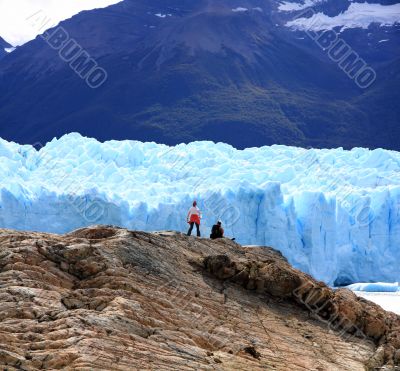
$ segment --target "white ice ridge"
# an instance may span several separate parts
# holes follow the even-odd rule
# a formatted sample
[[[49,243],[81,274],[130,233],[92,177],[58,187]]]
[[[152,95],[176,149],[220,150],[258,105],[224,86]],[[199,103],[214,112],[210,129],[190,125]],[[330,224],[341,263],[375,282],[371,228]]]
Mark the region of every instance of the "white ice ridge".
[[[27,145],[23,146],[0,139],[0,227],[63,233],[89,224],[110,224],[148,231],[170,229],[186,232],[186,213],[193,199],[197,200],[204,217],[201,228],[204,236],[208,236],[211,227],[217,219],[222,219],[228,236],[235,237],[239,243],[273,246],[281,251],[295,266],[332,285],[348,284],[356,282],[400,282],[400,153],[381,149],[371,150],[358,148],[348,151],[342,149],[320,150],[276,146],[238,150],[225,143],[197,142],[170,147],[158,144],[133,141],[113,141],[102,143],[73,133],[51,142],[38,151]]]

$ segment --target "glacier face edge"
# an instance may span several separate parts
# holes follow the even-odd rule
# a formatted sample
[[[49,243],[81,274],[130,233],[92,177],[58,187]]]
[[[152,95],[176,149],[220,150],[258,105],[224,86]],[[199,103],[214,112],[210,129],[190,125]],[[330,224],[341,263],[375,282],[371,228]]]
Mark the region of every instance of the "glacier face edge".
[[[234,237],[242,244],[268,245],[280,250],[294,266],[332,285],[377,281],[395,282],[400,280],[399,258],[400,254],[400,153],[381,149],[373,150],[358,148],[348,151],[341,149],[321,150],[276,146],[237,150],[224,143],[198,142],[170,147],[160,144],[131,141],[113,141],[102,143],[73,133],[51,141],[38,151],[30,146],[24,146],[0,140],[0,227],[61,233],[92,224],[110,224],[147,231],[172,229],[186,231],[186,213],[193,199],[197,199],[203,214],[202,236],[208,236],[211,227],[217,219],[222,219],[227,235]]]

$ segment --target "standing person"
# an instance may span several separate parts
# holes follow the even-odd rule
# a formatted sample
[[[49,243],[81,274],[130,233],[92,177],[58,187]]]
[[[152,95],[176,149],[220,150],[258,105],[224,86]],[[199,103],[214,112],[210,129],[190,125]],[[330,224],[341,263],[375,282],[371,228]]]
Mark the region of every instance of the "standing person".
[[[218,224],[213,225],[211,232],[210,238],[212,239],[223,238],[224,236],[224,230],[222,227],[222,223],[219,219],[217,223]]]
[[[187,220],[190,225],[190,227],[187,233],[188,236],[190,236],[193,229],[194,224],[196,225],[197,233],[197,237],[201,237],[200,230],[200,225],[201,213],[198,207],[197,208],[197,203],[195,200],[192,207],[189,210],[187,217]]]

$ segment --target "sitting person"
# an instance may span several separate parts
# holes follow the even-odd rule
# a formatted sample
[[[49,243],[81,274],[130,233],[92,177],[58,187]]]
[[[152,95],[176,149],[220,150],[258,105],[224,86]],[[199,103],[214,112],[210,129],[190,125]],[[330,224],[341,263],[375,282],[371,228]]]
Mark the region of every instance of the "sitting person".
[[[217,224],[213,225],[210,237],[211,239],[224,238],[224,230],[222,227],[222,222],[220,221],[218,221]]]

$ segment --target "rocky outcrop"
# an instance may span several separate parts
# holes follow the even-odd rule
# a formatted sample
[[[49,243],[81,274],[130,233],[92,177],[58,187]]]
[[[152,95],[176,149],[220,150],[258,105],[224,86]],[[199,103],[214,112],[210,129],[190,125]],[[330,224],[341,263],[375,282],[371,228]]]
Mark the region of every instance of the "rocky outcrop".
[[[207,257],[204,262],[206,269],[217,278],[234,282],[249,290],[256,290],[257,292],[283,299],[291,299],[308,311],[331,329],[340,332],[345,336],[356,337],[371,341],[378,346],[377,351],[365,365],[372,370],[385,366],[395,370],[395,366],[400,366],[398,355],[400,351],[400,317],[393,313],[384,311],[380,306],[362,298],[357,297],[353,292],[347,289],[332,290],[323,283],[315,281],[312,277],[293,268],[285,261],[274,258],[266,257],[261,248],[252,248],[244,257],[234,261],[227,255],[216,255]],[[257,253],[256,258],[251,256]]]
[[[98,226],[79,230],[62,236],[57,235],[0,230],[0,369],[159,370],[361,370],[383,367],[394,370],[400,359],[400,321],[397,315],[383,311],[379,306],[357,297],[348,290],[332,291],[322,283],[292,268],[280,254],[269,248],[243,247],[229,240],[214,241],[185,236],[175,232],[145,233],[111,227]]]

